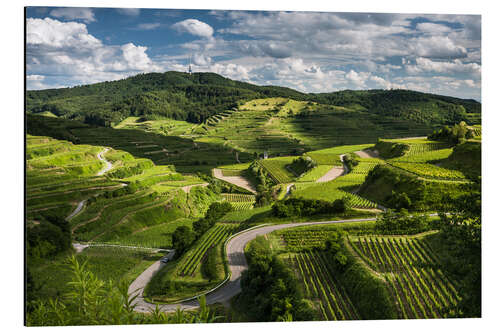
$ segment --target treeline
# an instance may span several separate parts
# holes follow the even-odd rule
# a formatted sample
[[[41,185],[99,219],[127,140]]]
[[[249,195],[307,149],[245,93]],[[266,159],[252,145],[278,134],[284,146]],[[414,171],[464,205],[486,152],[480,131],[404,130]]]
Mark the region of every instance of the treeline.
[[[291,198],[275,202],[272,207],[272,214],[277,217],[283,218],[288,217],[300,217],[317,215],[322,214],[340,214],[345,212],[347,208],[347,199],[338,199],[332,202],[321,200],[297,198]]]
[[[406,209],[401,209],[398,213],[390,209],[378,216],[375,225],[375,231],[377,234],[396,235],[408,235],[415,234],[430,230],[433,228],[438,228],[436,224],[431,224],[428,214],[412,214],[410,215]]]
[[[466,113],[481,113],[481,104],[474,100],[468,100],[407,90],[396,89],[392,90],[376,90],[358,91],[348,90],[330,93],[310,94],[313,101],[324,104],[343,106],[359,106],[371,112],[384,116],[412,120],[419,123],[438,124],[453,124],[467,119]]]

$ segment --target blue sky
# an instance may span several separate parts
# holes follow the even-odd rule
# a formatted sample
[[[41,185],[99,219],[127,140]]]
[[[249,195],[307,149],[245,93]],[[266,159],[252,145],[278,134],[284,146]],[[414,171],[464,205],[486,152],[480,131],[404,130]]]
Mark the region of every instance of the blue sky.
[[[28,90],[71,86],[119,79],[145,72],[186,71],[191,57],[194,71],[215,72],[229,78],[261,85],[280,85],[306,92],[328,92],[347,89],[383,89],[400,88],[481,100],[481,17],[476,15],[440,15],[299,12],[219,11],[193,10],[90,8],[28,7],[26,29],[27,79]]]

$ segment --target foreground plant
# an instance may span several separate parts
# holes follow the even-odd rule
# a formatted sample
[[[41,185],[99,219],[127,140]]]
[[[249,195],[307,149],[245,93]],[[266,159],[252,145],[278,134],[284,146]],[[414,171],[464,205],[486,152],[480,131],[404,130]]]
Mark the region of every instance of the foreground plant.
[[[74,255],[68,259],[68,267],[72,274],[72,279],[68,284],[70,290],[60,299],[51,299],[47,301],[36,300],[31,305],[32,311],[27,313],[26,322],[27,326],[62,326],[85,325],[111,325],[177,323],[210,323],[220,319],[207,305],[205,296],[199,297],[200,310],[193,313],[178,309],[173,315],[162,312],[158,306],[148,314],[144,314],[135,312],[135,300],[137,296],[129,297],[128,292],[128,284],[124,281],[120,281],[116,287],[111,281],[107,282],[100,281],[92,272],[86,270],[86,262],[80,263]]]

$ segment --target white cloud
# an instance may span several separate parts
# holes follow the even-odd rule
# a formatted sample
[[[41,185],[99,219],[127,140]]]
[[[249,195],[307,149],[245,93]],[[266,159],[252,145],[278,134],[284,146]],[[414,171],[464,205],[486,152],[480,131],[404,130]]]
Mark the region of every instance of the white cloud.
[[[131,16],[138,16],[140,13],[140,9],[138,8],[117,8],[119,9],[115,9],[121,14]]]
[[[384,78],[377,76],[370,76],[370,78],[369,79],[374,82],[379,86],[383,88],[388,89],[392,87],[391,83],[384,79]]]
[[[419,23],[416,25],[416,29],[423,32],[433,34],[435,33],[440,34],[448,33],[452,31],[452,29],[446,25],[427,22],[421,22],[423,23]]]
[[[132,43],[129,43],[122,46],[121,45],[121,49],[123,53],[123,57],[127,64],[127,68],[135,70],[150,70],[154,68],[153,64],[151,60],[146,53],[147,47],[141,46],[137,46]]]
[[[426,72],[431,72],[451,74],[470,74],[476,77],[481,77],[481,65],[474,63],[464,63],[458,59],[451,62],[441,61],[435,61],[425,58],[420,57],[415,59],[416,64],[406,66],[406,70],[411,74],[414,74]]]
[[[199,53],[195,53],[193,59],[192,59],[194,64],[198,66],[207,66],[211,64],[212,60],[209,56],[204,56],[206,55]]]
[[[46,89],[47,87],[43,82],[45,78],[45,76],[41,75],[27,75],[26,79],[27,89],[31,90],[35,90]]]
[[[196,36],[208,38],[212,37],[214,31],[211,26],[203,22],[196,19],[188,19],[175,23],[172,27],[176,30],[180,32],[184,32],[189,33]]]
[[[369,73],[365,72],[363,72],[359,73],[353,70],[350,70],[345,76],[345,77],[350,83],[355,85],[356,87],[361,88],[365,87],[365,81],[370,77]]]
[[[146,53],[147,47],[130,43],[123,45],[105,45],[98,39],[88,33],[85,24],[73,22],[61,22],[50,18],[40,19],[29,18],[26,25],[27,33],[27,70],[29,75],[46,75],[50,74],[51,84],[58,80],[66,85],[70,82],[74,84],[84,84],[117,79],[143,72],[162,71],[161,67],[153,62]],[[35,82],[36,76],[33,76],[31,81]],[[49,79],[45,78],[44,83]]]
[[[161,23],[140,23],[142,24],[138,24],[137,27],[138,30],[153,30],[159,28],[161,25]]]
[[[415,55],[423,57],[436,58],[461,58],[466,57],[467,51],[465,47],[459,45],[447,36],[433,36],[429,37],[421,37],[411,40],[409,44],[411,49]]]
[[[96,21],[93,11],[89,8],[66,7],[64,8],[57,8],[50,11],[50,15],[54,17],[61,18],[69,20],[82,20],[87,23]]]
[[[53,48],[76,47],[80,49],[87,49],[101,46],[101,42],[97,39],[88,33],[86,25],[81,23],[71,22],[61,22],[50,18],[38,19],[28,18],[26,27],[27,35],[27,43],[33,45],[39,45],[45,47]]]

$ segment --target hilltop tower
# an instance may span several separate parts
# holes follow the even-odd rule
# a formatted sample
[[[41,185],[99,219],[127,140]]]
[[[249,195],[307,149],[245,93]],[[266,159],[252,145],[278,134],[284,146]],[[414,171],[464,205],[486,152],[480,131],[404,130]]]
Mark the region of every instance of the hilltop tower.
[[[188,71],[189,75],[192,75],[192,69],[191,60],[191,56],[190,54],[189,64]]]

